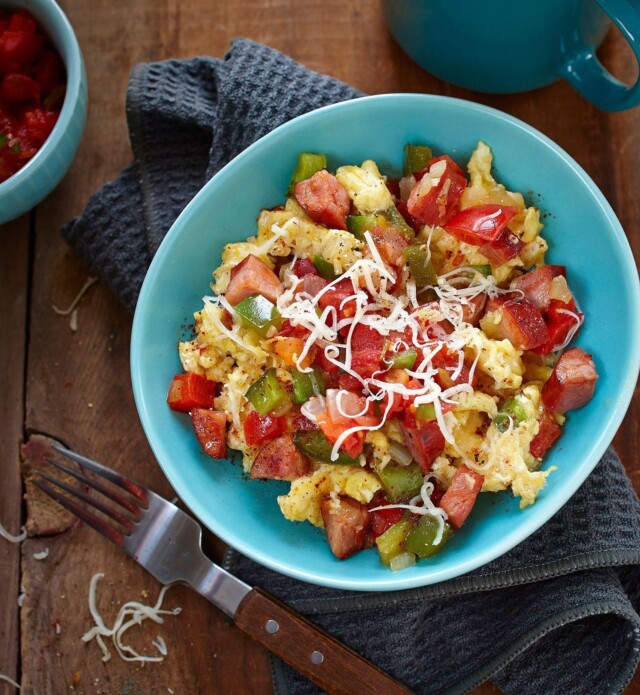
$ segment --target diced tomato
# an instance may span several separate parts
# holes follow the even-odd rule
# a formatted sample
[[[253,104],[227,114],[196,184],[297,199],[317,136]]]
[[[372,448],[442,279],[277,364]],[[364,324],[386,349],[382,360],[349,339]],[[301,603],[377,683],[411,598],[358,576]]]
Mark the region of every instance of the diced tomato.
[[[354,296],[356,292],[353,287],[352,281],[348,278],[343,278],[329,288],[318,300],[318,304],[323,310],[328,306],[333,306],[336,310],[340,318],[349,317],[355,315],[356,305],[355,300],[346,301],[348,297]]]
[[[332,551],[339,559],[345,559],[364,548],[369,522],[369,513],[366,506],[349,497],[341,496],[336,499],[325,497],[321,503],[321,511],[328,541]]]
[[[317,425],[305,416],[299,413],[293,416],[292,421],[293,430],[295,431],[306,432],[318,429]]]
[[[396,199],[400,199],[400,179],[392,179],[388,178],[386,181],[386,185],[388,190]]]
[[[351,366],[354,371],[363,377],[371,377],[374,373],[382,368],[382,358],[385,338],[374,329],[363,324],[358,324],[354,330],[352,336],[351,345],[352,355]]]
[[[296,184],[294,188],[294,195],[297,201],[312,219],[331,228],[346,229],[346,218],[350,208],[350,201],[347,191],[335,176],[324,170],[320,170],[310,178]]]
[[[484,481],[484,477],[463,464],[461,464],[452,478],[451,484],[440,501],[440,507],[447,512],[448,520],[454,528],[459,529],[464,523],[475,503]]]
[[[519,211],[515,207],[492,204],[485,204],[468,208],[458,213],[447,222],[444,226],[447,231],[461,241],[467,243],[478,246],[498,240],[503,231],[511,220]]]
[[[439,162],[445,162],[445,169],[436,184],[429,187],[427,183],[434,180],[422,173],[420,177],[416,174],[417,182],[410,194],[407,203],[408,213],[424,224],[435,225],[442,225],[454,214],[467,183],[464,173],[460,168],[447,154],[434,159],[430,163],[430,169]]]
[[[530,453],[536,458],[541,459],[548,450],[562,434],[562,430],[553,417],[547,410],[544,410],[539,420],[539,430],[532,440],[529,447]]]
[[[35,34],[37,27],[37,23],[31,14],[31,13],[26,10],[20,10],[12,14],[9,20],[7,28],[9,31],[22,32],[26,34]]]
[[[533,351],[539,354],[544,355],[557,350],[565,343],[572,329],[576,328],[577,322],[575,316],[582,320],[583,314],[576,311],[575,300],[565,303],[558,300],[550,300],[545,319],[549,336],[547,341],[534,349]],[[566,313],[568,311],[573,313]]]
[[[405,412],[404,421],[401,426],[406,445],[409,449],[414,459],[420,466],[425,475],[430,471],[433,461],[444,451],[445,440],[436,419],[422,423],[417,422],[414,416],[408,408]]]
[[[37,60],[38,56],[44,45],[46,40],[44,36],[33,34],[28,34],[21,31],[17,31],[5,30],[0,37],[0,72],[6,74],[10,72],[21,72],[28,68]]]
[[[53,50],[43,50],[35,66],[35,78],[41,86],[43,94],[47,94],[64,82],[64,66],[59,56]]]
[[[195,408],[209,408],[213,407],[216,394],[216,383],[208,379],[204,376],[192,373],[185,373],[174,376],[169,388],[167,402],[172,409],[181,412],[188,412]]]
[[[296,337],[300,338],[305,339],[310,335],[309,330],[299,324],[294,326],[290,320],[284,320],[280,329],[275,335],[277,336],[290,337]]]
[[[370,525],[369,529],[374,538],[376,538],[381,535],[393,525],[398,522],[403,515],[405,510],[396,508],[389,509],[381,509],[374,511],[369,511]],[[389,502],[384,498],[379,498],[369,504],[369,508],[387,505]]]
[[[284,433],[286,429],[286,418],[282,417],[275,417],[268,414],[264,416],[260,416],[256,411],[251,411],[247,417],[244,424],[244,432],[245,440],[248,445],[257,445],[273,439]]]
[[[363,387],[362,383],[356,378],[350,374],[346,373],[341,373],[338,378],[338,382],[340,389],[348,391],[357,392],[355,393],[362,391]]]
[[[595,383],[598,377],[592,357],[579,347],[575,347],[563,353],[556,364],[551,375],[543,387],[541,394],[542,401],[548,410],[555,413],[563,413],[569,410],[581,407],[592,399],[595,388]]]
[[[446,371],[447,376],[451,383],[443,383],[442,378],[437,374],[435,379],[443,389],[454,385],[465,383],[469,383],[470,369],[464,362],[460,369],[460,373],[456,379],[452,379],[452,374],[460,367],[458,354],[444,346],[432,357],[432,365],[442,370]],[[475,385],[477,381],[477,373],[474,371],[474,376],[470,385]]]
[[[307,259],[300,259],[296,261],[293,267],[293,273],[299,278],[303,278],[304,276],[311,275],[318,276],[317,270],[311,260]]]
[[[226,458],[227,454],[226,429],[226,415],[224,412],[206,409],[194,408],[190,413],[194,429],[197,437],[205,453],[213,458],[220,459]]]
[[[297,449],[290,434],[284,434],[266,444],[259,452],[252,466],[250,474],[251,479],[271,479],[292,481],[310,472],[312,468],[311,461]]]
[[[337,375],[339,371],[339,367],[332,362],[326,357],[323,349],[319,349],[316,354],[314,360],[314,364],[320,367],[325,374],[333,375]]]
[[[519,350],[530,350],[537,347],[547,341],[549,337],[547,328],[541,313],[525,299],[519,298],[511,298],[502,296],[490,300],[487,305],[487,312],[496,312],[500,317],[500,321],[492,327],[502,339],[507,339]]]
[[[298,337],[278,337],[273,341],[272,345],[275,353],[281,357],[287,367],[298,367],[298,359],[303,353],[305,345],[305,339]],[[316,348],[312,346],[305,356],[301,363],[301,367],[306,369],[313,361]]]
[[[395,228],[381,228],[375,225],[371,230],[371,235],[376,247],[379,252],[381,257],[386,264],[396,266],[404,263],[403,250],[408,244],[408,239]]]
[[[566,270],[564,266],[554,265],[547,265],[535,269],[513,280],[510,285],[512,289],[516,289],[523,292],[525,298],[536,308],[541,311],[545,311],[548,307],[551,300],[550,294],[551,284],[554,278],[561,275],[566,276]]]
[[[334,443],[348,430],[354,427],[371,427],[379,424],[379,418],[372,413],[371,404],[367,408],[367,403],[364,397],[351,392],[341,391],[337,389],[327,389],[326,396],[327,410],[316,415],[317,422],[321,430],[330,442]],[[366,431],[359,431],[348,436],[341,445],[341,448],[354,458],[362,453]]]
[[[275,304],[279,295],[283,292],[283,286],[278,277],[264,262],[251,253],[240,263],[231,270],[230,280],[224,296],[233,307],[247,297],[258,293]]]
[[[0,98],[10,102],[20,102],[39,99],[40,93],[40,85],[33,79],[23,74],[16,73],[5,76],[0,85]]]
[[[518,256],[526,245],[514,234],[508,229],[504,229],[498,238],[490,243],[484,244],[479,247],[479,252],[485,256],[493,266],[499,267]]]

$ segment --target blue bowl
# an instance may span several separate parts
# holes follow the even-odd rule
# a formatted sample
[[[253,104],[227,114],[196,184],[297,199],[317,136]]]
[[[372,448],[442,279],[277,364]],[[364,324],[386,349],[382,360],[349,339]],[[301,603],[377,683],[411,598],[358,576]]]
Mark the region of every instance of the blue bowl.
[[[56,47],[66,67],[67,79],[66,95],[59,118],[53,130],[41,148],[25,166],[8,179],[0,184],[0,225],[16,218],[33,208],[53,190],[67,171],[78,148],[85,125],[87,112],[87,92],[85,68],[80,48],[71,25],[60,7],[52,0],[0,0],[0,6],[4,9],[28,9],[40,24]]]
[[[132,383],[140,418],[155,455],[178,494],[207,527],[240,552],[277,571],[319,585],[358,590],[401,590],[450,579],[479,567],[505,553],[533,533],[566,503],[598,462],[619,427],[631,399],[640,363],[640,342],[637,329],[640,312],[640,294],[636,267],[624,232],[605,198],[580,166],[549,139],[522,122],[493,109],[446,97],[402,94],[369,97],[320,109],[283,125],[247,149],[207,183],[176,221],[156,254],[142,288],[134,320],[131,350]],[[209,288],[212,270],[218,266],[223,245],[253,235],[259,210],[281,204],[299,151],[326,151],[330,168],[372,157],[384,171],[400,171],[403,146],[407,141],[425,141],[464,164],[480,139],[486,141],[494,151],[496,178],[513,190],[533,191],[532,202],[551,214],[545,217],[550,262],[567,264],[571,285],[587,318],[576,344],[593,354],[599,374],[595,397],[587,406],[569,414],[564,434],[545,461],[545,467],[556,466],[537,502],[522,512],[510,492],[483,495],[466,524],[437,556],[396,574],[381,565],[376,550],[365,551],[344,562],[332,556],[321,529],[286,521],[281,515],[275,497],[287,491],[287,483],[243,480],[240,461],[214,461],[202,453],[187,416],[170,411],[165,401],[172,374],[182,371],[176,350],[182,324],[189,323]]]

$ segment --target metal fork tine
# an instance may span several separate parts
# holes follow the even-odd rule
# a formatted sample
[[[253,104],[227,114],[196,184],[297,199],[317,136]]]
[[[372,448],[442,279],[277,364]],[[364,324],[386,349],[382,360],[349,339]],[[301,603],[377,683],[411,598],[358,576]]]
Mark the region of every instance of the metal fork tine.
[[[73,495],[125,527],[129,533],[133,527],[133,521],[125,517],[103,504],[98,500],[94,499],[82,491],[77,489],[70,485],[53,477],[46,473],[41,471],[35,473],[43,478],[53,485],[58,487]]]
[[[45,456],[44,459],[51,465],[93,488],[105,496],[123,507],[133,514],[134,514],[137,521],[140,516],[140,509],[139,507],[123,497],[118,496],[97,480],[88,477],[78,471],[64,465],[54,459]]]
[[[131,494],[146,504],[147,500],[146,491],[142,486],[95,461],[78,454],[58,444],[53,444],[52,448],[59,453],[100,475],[106,478]]]
[[[87,524],[107,538],[120,546],[124,545],[124,536],[110,525],[89,513],[82,507],[70,499],[61,494],[45,482],[35,478],[32,481],[38,488]]]

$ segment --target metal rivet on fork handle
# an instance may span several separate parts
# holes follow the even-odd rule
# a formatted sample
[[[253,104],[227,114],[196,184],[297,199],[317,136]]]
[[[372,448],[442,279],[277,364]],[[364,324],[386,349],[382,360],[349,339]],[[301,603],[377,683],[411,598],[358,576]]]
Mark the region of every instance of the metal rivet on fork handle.
[[[278,621],[272,620],[271,619],[266,622],[265,626],[265,630],[270,634],[274,634],[278,632],[280,628]]]

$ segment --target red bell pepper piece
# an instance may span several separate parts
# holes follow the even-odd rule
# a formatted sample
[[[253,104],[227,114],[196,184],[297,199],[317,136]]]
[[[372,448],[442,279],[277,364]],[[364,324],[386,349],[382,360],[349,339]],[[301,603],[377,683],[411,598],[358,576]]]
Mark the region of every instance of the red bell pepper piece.
[[[497,241],[508,224],[519,211],[515,207],[492,204],[486,204],[468,208],[460,212],[450,219],[444,226],[446,230],[458,239],[463,242],[478,246],[488,243]]]
[[[244,424],[244,430],[245,440],[248,445],[258,445],[276,438],[285,432],[286,428],[286,418],[282,417],[275,417],[268,414],[264,416],[260,416],[256,411],[251,411],[247,417]]]
[[[213,408],[217,384],[204,376],[192,373],[181,374],[175,375],[170,385],[167,400],[169,406],[174,410],[182,412],[188,412],[195,408]]]

